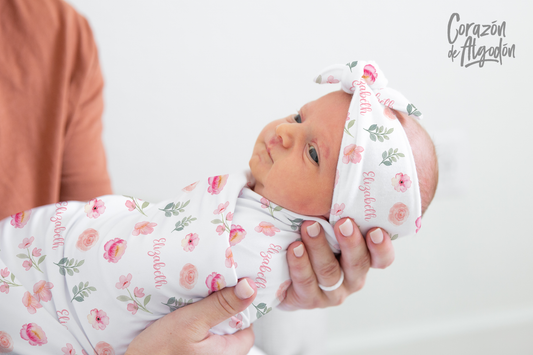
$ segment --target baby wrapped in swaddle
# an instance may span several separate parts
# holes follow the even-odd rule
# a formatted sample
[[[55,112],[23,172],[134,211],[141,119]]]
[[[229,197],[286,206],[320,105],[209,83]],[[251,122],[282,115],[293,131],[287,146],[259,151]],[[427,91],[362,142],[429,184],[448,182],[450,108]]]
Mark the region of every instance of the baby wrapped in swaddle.
[[[431,201],[436,185],[436,170],[433,147],[422,128],[410,116],[420,118],[420,112],[400,94],[386,87],[386,80],[374,62],[352,62],[328,68],[315,80],[319,83],[341,83],[342,89],[303,106],[299,113],[268,124],[258,137],[250,163],[250,172],[209,177],[186,187],[170,200],[154,204],[123,196],[102,196],[87,202],[63,202],[19,213],[0,222],[0,351],[17,354],[44,353],[105,351],[123,353],[135,336],[153,321],[178,308],[185,306],[227,286],[234,286],[242,276],[252,278],[258,288],[257,298],[248,309],[213,328],[213,333],[228,334],[248,326],[281,302],[290,283],[285,253],[289,245],[300,238],[299,227],[304,220],[315,220],[323,226],[332,250],[338,251],[332,225],[342,217],[352,217],[363,232],[374,226],[386,229],[393,238],[418,232],[423,211]]]

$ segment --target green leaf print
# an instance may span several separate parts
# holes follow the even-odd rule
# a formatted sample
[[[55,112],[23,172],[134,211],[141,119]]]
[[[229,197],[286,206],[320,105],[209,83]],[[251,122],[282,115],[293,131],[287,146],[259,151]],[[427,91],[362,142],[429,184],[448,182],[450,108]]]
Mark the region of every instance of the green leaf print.
[[[186,227],[190,225],[190,223],[191,223],[197,219],[189,215],[189,217],[185,217],[180,221],[178,221],[175,225],[175,229],[171,232],[176,231],[180,231],[184,229]]]
[[[75,258],[69,259],[68,257],[64,257],[57,263],[53,263],[59,267],[59,273],[64,276],[68,273],[69,277],[74,275],[74,273],[79,273],[79,267],[83,265],[84,264],[84,260],[77,261]],[[44,260],[44,256],[39,260],[39,264],[42,262],[41,259]]]
[[[315,80],[316,83],[321,84],[322,82],[322,77],[320,74]]]
[[[89,282],[88,281],[84,283],[80,281],[79,285],[75,285],[72,290],[74,296],[73,297],[71,301],[83,302],[91,293],[92,292],[96,291],[96,288],[92,286],[88,286]],[[68,268],[67,272],[71,270],[69,269]]]
[[[420,111],[412,104],[408,104],[407,107],[407,111],[408,115],[413,115],[417,117],[420,117],[422,115]]]
[[[185,212],[185,207],[189,204],[190,200],[189,200],[182,204],[181,202],[173,203],[173,202],[166,205],[164,209],[158,209],[165,212],[165,217],[177,216],[181,213]]]
[[[394,131],[394,128],[387,129],[386,127],[382,126],[378,127],[378,125],[377,124],[373,124],[367,129],[363,129],[368,132],[369,132],[370,136],[370,139],[375,142],[377,140],[380,142],[384,142],[384,140],[388,140],[391,139],[387,136],[390,134]]]
[[[345,64],[349,67],[349,68],[352,73],[352,68],[356,66],[358,62],[359,61],[354,61],[350,63]]]
[[[170,297],[166,304],[161,302],[162,304],[167,306],[170,310],[170,312],[174,311],[180,308],[190,304],[194,301],[191,299],[188,300],[180,298],[177,301],[175,297]]]
[[[129,196],[123,195],[123,196],[131,199],[131,201],[128,201],[126,203],[126,205],[129,209],[131,205],[134,208],[130,210],[136,209],[142,214],[146,216],[148,216],[144,213],[144,209],[149,206],[150,203],[145,201],[142,205],[143,206],[139,205],[139,201],[142,201],[131,196]],[[128,202],[129,202],[129,206],[128,203]]]
[[[394,149],[394,151],[391,147],[388,151],[383,151],[382,156],[383,160],[382,161],[379,165],[383,164],[387,166],[391,166],[393,162],[397,162],[397,159],[398,161],[400,157],[405,157],[403,153],[398,153],[398,148]]]
[[[256,305],[252,303],[252,305],[256,308],[257,314],[256,312],[256,316],[258,319],[270,312],[273,309],[270,307],[267,308],[267,306],[265,303],[261,303],[257,305]]]

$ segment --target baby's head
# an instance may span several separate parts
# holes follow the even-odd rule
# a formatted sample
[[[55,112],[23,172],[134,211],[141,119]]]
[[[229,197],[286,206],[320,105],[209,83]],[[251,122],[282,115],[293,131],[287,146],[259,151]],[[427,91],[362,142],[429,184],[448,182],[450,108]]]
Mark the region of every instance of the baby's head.
[[[270,123],[261,132],[256,142],[250,164],[251,171],[256,181],[254,191],[273,202],[297,213],[312,216],[337,219],[351,214],[342,213],[345,204],[339,204],[339,213],[335,215],[334,194],[339,178],[339,169],[345,160],[339,160],[342,141],[344,156],[362,170],[361,155],[365,156],[373,149],[385,150],[389,149],[387,130],[379,132],[380,124],[372,130],[369,124],[359,127],[355,122],[364,120],[359,116],[364,113],[361,92],[352,85],[353,95],[342,91],[333,92],[303,106],[298,113]],[[360,218],[366,216],[369,224],[373,224],[372,214],[378,213],[373,209],[383,200],[382,196],[397,196],[401,199],[420,187],[421,208],[411,208],[411,213],[418,213],[417,218],[428,207],[435,193],[438,177],[437,161],[434,146],[427,133],[414,118],[405,113],[388,108],[395,105],[382,106],[376,101],[372,107],[375,111],[382,110],[387,117],[382,119],[400,122],[408,141],[406,145],[411,147],[413,164],[412,171],[398,170],[402,163],[395,163],[401,159],[409,160],[410,153],[403,151],[409,157],[396,156],[396,160],[388,159],[388,163],[382,166],[390,176],[387,181],[393,181],[385,186],[373,183],[376,169],[357,171],[353,184],[348,183],[348,189],[359,196],[361,203],[355,206]],[[361,133],[371,138],[362,146],[352,145],[350,156],[346,151],[346,134],[361,140]],[[346,78],[341,79],[337,72],[338,80],[330,75],[327,82],[340,82],[345,86]],[[396,126],[395,138],[399,135],[400,124]],[[389,126],[394,124],[389,121],[388,135],[393,136]],[[410,114],[417,111],[412,105]],[[374,70],[373,74],[375,79],[378,75]],[[407,194],[401,195],[412,186]],[[416,223],[419,229],[420,219]],[[378,225],[387,230],[387,226]],[[347,191],[336,191],[342,194]],[[361,224],[356,217],[356,223]]]

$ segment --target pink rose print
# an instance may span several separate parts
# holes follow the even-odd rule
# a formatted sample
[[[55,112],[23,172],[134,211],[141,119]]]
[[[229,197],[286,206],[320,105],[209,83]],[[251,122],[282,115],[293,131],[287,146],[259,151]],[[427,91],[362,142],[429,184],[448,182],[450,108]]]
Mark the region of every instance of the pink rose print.
[[[342,215],[343,211],[344,211],[345,205],[344,203],[338,204],[336,202],[330,212],[331,215],[339,216]]]
[[[189,185],[182,189],[182,191],[186,192],[190,192],[194,190],[195,186],[196,187],[199,182],[198,180],[197,182],[195,182]]]
[[[33,289],[35,298],[36,298],[38,302],[43,301],[43,302],[47,302],[51,300],[52,296],[51,292],[49,291],[55,286],[50,282],[46,282],[45,280],[41,280],[34,285]]]
[[[405,219],[407,219],[409,215],[409,211],[408,207],[404,204],[400,202],[398,202],[391,207],[388,218],[390,222],[398,226],[404,223]]]
[[[181,245],[183,248],[185,252],[192,252],[198,244],[199,242],[199,238],[197,234],[195,233],[191,233],[186,235],[184,239],[181,241]]]
[[[260,199],[261,203],[262,203],[261,208],[268,208],[270,205],[270,201],[264,197]]]
[[[234,261],[233,254],[230,246],[226,250],[225,255],[226,259],[225,262],[225,266],[229,268],[230,268],[233,266],[237,267],[237,263]]]
[[[26,271],[29,271],[27,270],[31,269],[32,265],[33,265],[32,261],[28,260],[26,260],[23,262],[23,266]]]
[[[106,208],[104,202],[101,200],[96,199],[92,199],[85,205],[84,210],[87,215],[87,217],[92,218],[97,218],[102,214],[104,213]]]
[[[34,297],[33,297],[27,290],[23,296],[22,301],[23,304],[27,309],[30,314],[35,314],[38,308],[42,308],[42,305],[40,304],[38,299]]]
[[[268,222],[263,221],[259,223],[259,225],[254,228],[255,231],[259,233],[263,233],[265,235],[270,237],[274,236],[276,232],[280,232],[281,231],[272,224]]]
[[[103,255],[105,259],[109,262],[117,263],[121,258],[124,254],[127,247],[127,243],[124,239],[116,238],[107,242],[104,247],[105,251]]]
[[[135,203],[131,200],[127,200],[125,203],[125,204],[128,209],[128,211],[132,211],[136,209],[136,207]]]
[[[243,325],[242,321],[243,317],[241,313],[240,313],[235,316],[232,316],[229,323],[229,326],[236,329],[241,329]]]
[[[218,291],[222,289],[226,286],[225,280],[223,275],[214,272],[207,277],[205,282],[209,290],[209,295],[213,292]]]
[[[384,115],[390,119],[395,119],[397,118],[393,111],[389,107],[385,106],[383,112]]]
[[[372,85],[375,81],[377,79],[378,75],[375,68],[372,65],[368,64],[364,66],[364,73],[362,77],[365,81],[367,84]]]
[[[225,211],[229,204],[229,201],[223,204],[219,204],[217,209],[214,210],[213,214],[215,214],[215,215],[223,213]]]
[[[229,175],[225,174],[227,175],[221,175],[208,178],[208,184],[209,184],[208,188],[208,192],[212,194],[213,195],[217,195],[221,192],[225,185],[228,179]]]
[[[232,224],[230,232],[230,235],[229,240],[230,246],[233,246],[237,244],[242,241],[245,237],[247,233],[240,225],[234,225]]]
[[[222,235],[225,231],[226,230],[224,225],[218,225],[216,229],[216,232],[219,234],[217,235]]]
[[[226,220],[228,221],[232,221],[233,217],[233,213],[232,212],[228,212],[228,214],[226,216]]]
[[[136,314],[138,309],[138,305],[135,303],[129,303],[127,306],[127,310],[133,313],[131,314],[134,315]]]
[[[68,343],[65,345],[67,346],[60,349],[63,351],[63,355],[76,355],[76,352],[73,347],[72,344]]]
[[[32,210],[27,210],[29,211],[25,211],[17,213],[13,215],[11,215],[12,219],[10,223],[13,227],[18,228],[23,228],[27,223],[30,218]]]
[[[21,249],[26,249],[30,247],[34,240],[34,239],[33,235],[32,237],[28,239],[29,238],[24,238],[22,243],[17,246]]]
[[[189,263],[185,264],[180,273],[180,277],[179,282],[181,286],[187,289],[193,289],[197,281],[198,277],[198,273],[197,268],[193,265]]]
[[[81,250],[82,251],[87,251],[91,249],[96,243],[99,239],[99,233],[95,229],[89,228],[88,228],[79,236],[76,244],[77,249]]]
[[[419,233],[418,232],[421,228],[421,216],[417,218],[415,222],[415,224],[417,228],[415,232],[415,233]]]
[[[42,249],[34,248],[32,252],[32,255],[35,257],[41,256],[41,253]]]
[[[3,293],[8,294],[9,292],[9,286],[8,284],[4,282],[1,286],[0,284],[0,293]]]
[[[4,331],[0,331],[0,353],[8,353],[13,351],[14,345],[13,341],[10,335]]]
[[[83,348],[82,351],[82,355],[88,355],[88,354]]]
[[[286,297],[287,291],[292,282],[290,279],[285,281],[281,284],[276,292],[276,297],[279,301],[281,304]]]
[[[119,277],[119,281],[120,282],[116,283],[116,288],[119,289],[126,289],[130,285],[132,278],[132,274],[130,273],[126,276],[123,275]]]
[[[7,267],[5,269],[1,269],[0,272],[0,276],[4,277],[2,278],[7,278],[10,274],[10,273]]]
[[[156,223],[146,221],[144,222],[140,222],[136,224],[135,223],[134,229],[132,233],[133,236],[137,236],[140,234],[147,235],[152,233],[157,225]]]
[[[404,192],[410,187],[412,182],[411,181],[409,176],[405,174],[399,173],[398,173],[391,179],[392,183],[392,185],[396,191],[400,192]]]
[[[95,309],[91,310],[89,315],[87,317],[88,321],[92,326],[94,329],[99,330],[104,330],[109,323],[109,318],[106,313],[102,310],[99,310],[95,308]]]
[[[135,287],[134,292],[135,297],[141,298],[145,296],[144,292],[144,288],[140,288],[140,289],[137,287]]]
[[[331,75],[329,77],[328,75],[327,82],[327,83],[331,83],[329,84],[335,83],[339,83],[339,80],[335,79],[335,77]]]
[[[97,343],[94,349],[96,355],[115,355],[115,352],[112,346],[109,344],[105,342],[102,341]]]
[[[24,324],[20,332],[21,338],[29,342],[30,346],[41,346],[47,343],[47,338],[45,333],[41,327],[34,323],[27,323],[29,324]]]
[[[342,161],[344,164],[348,164],[350,162],[355,164],[360,162],[362,158],[361,154],[364,150],[364,148],[360,146],[356,146],[355,144],[350,144],[344,148]]]

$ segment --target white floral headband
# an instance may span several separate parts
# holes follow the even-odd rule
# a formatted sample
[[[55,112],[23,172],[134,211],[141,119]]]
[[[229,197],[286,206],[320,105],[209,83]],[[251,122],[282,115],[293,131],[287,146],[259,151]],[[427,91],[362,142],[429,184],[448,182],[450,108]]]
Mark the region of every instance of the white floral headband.
[[[337,173],[329,221],[333,225],[342,217],[352,217],[364,235],[371,227],[380,227],[386,230],[392,239],[417,233],[421,226],[421,198],[415,163],[410,144],[402,126],[391,109],[404,112],[419,119],[423,116],[401,93],[386,87],[387,80],[374,61],[354,61],[343,65],[334,65],[324,69],[314,82],[321,84],[331,84],[340,83],[343,91],[353,95],[346,120],[337,167]]]

